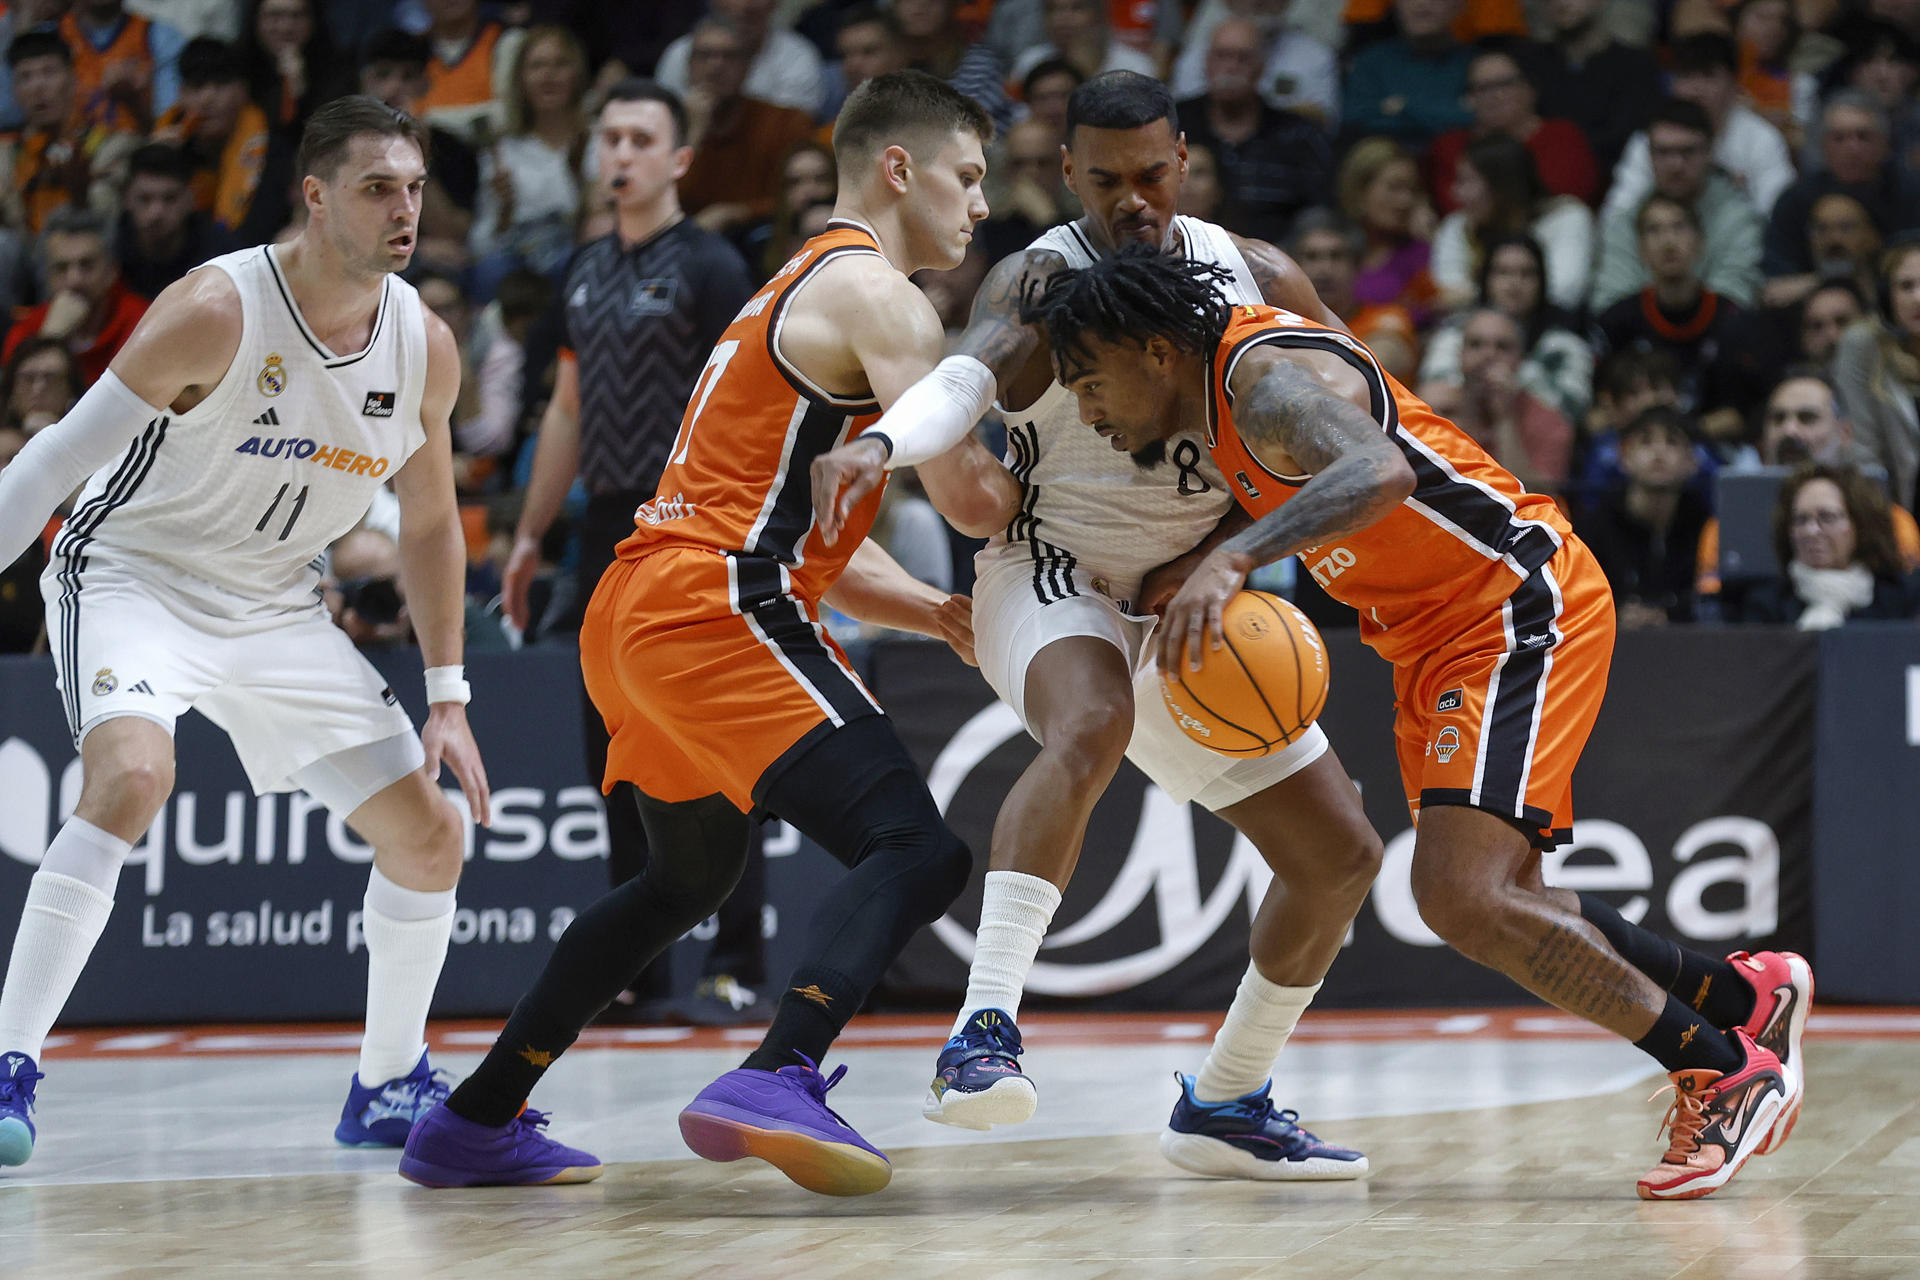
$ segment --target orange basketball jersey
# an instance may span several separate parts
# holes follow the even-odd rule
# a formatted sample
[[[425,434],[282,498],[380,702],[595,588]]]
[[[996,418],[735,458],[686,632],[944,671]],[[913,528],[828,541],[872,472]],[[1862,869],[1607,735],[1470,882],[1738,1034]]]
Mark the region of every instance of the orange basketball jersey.
[[[835,396],[815,386],[781,356],[778,345],[782,322],[793,295],[821,266],[839,255],[881,253],[871,231],[857,223],[836,219],[823,234],[808,241],[742,309],[723,334],[696,382],[655,498],[636,511],[636,532],[619,547],[619,556],[632,560],[666,548],[693,547],[778,563],[781,582],[776,589],[816,604],[832,585],[873,523],[882,493],[879,487],[854,509],[837,543],[830,548],[816,535],[809,469],[814,458],[852,439],[878,419],[880,406],[872,400]]]
[[[1415,492],[1387,516],[1365,529],[1301,553],[1301,562],[1329,594],[1359,611],[1363,639],[1391,662],[1408,661],[1456,637],[1465,625],[1499,612],[1518,586],[1557,552],[1572,532],[1551,499],[1526,492],[1514,477],[1466,435],[1384,372],[1362,342],[1296,315],[1265,306],[1239,306],[1211,360],[1207,436],[1211,453],[1241,505],[1257,518],[1281,507],[1310,477],[1281,475],[1267,468],[1245,447],[1234,422],[1230,378],[1247,352],[1260,345],[1321,350],[1336,354],[1364,375],[1371,391],[1372,413],[1411,465],[1418,481]]]

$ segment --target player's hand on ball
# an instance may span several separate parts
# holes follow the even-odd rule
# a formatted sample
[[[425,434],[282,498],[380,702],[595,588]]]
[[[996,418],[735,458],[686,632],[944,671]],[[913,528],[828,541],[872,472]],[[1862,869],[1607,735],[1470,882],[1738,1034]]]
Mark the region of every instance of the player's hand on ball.
[[[473,818],[480,826],[490,826],[490,789],[480,753],[467,720],[464,707],[456,703],[435,703],[431,707],[422,735],[427,776],[432,781],[438,781],[443,762],[452,771],[466,798]]]
[[[811,473],[814,509],[818,526],[827,546],[835,543],[854,507],[884,481],[888,447],[879,439],[856,438],[845,445],[817,457],[812,464]]]
[[[972,620],[972,602],[969,596],[954,594],[935,607],[934,616],[942,637],[967,665],[977,667]]]
[[[1206,650],[1219,648],[1223,642],[1223,612],[1227,603],[1243,588],[1249,570],[1218,551],[1208,554],[1166,606],[1159,629],[1161,671],[1177,671],[1184,656],[1190,670],[1199,670]]]
[[[1139,614],[1164,615],[1166,608],[1184,584],[1205,559],[1206,552],[1196,550],[1184,554],[1148,572],[1142,581],[1135,607]]]

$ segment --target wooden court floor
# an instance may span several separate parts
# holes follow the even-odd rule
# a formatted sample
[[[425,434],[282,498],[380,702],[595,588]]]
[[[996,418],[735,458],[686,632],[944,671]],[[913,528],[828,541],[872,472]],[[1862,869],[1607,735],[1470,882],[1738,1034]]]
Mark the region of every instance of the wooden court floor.
[[[812,1280],[952,1276],[984,1280],[1068,1280],[1113,1276],[1383,1278],[1516,1276],[1618,1278],[1920,1277],[1920,1036],[1908,1033],[1817,1032],[1809,1041],[1810,1095],[1792,1141],[1707,1201],[1649,1205],[1634,1198],[1633,1179],[1659,1155],[1657,1078],[1571,1100],[1314,1122],[1323,1135],[1367,1149],[1375,1172],[1365,1184],[1287,1185],[1201,1181],[1163,1162],[1141,1113],[1115,1117],[1110,1135],[918,1147],[894,1140],[895,1182],[881,1195],[846,1201],[810,1196],[755,1161],[721,1167],[686,1158],[614,1163],[599,1182],[579,1187],[427,1192],[369,1164],[352,1172],[12,1185],[0,1178],[0,1276],[791,1277]],[[1420,1032],[1367,1034],[1318,1036],[1389,1087],[1419,1062]],[[1051,1070],[1134,1070],[1124,1051],[1089,1043],[1057,1052]],[[609,1055],[638,1089],[682,1046]],[[594,1146],[594,1116],[574,1113],[558,1134]],[[1497,1018],[1481,1032],[1497,1065],[1513,1020]],[[1560,1041],[1578,1055],[1613,1049],[1577,1035]],[[1180,1033],[1204,1050],[1205,1025]]]

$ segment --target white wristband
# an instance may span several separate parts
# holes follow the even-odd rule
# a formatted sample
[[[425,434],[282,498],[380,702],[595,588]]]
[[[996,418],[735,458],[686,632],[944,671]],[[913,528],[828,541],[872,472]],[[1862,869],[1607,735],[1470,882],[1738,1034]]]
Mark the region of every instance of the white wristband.
[[[464,665],[451,665],[426,668],[424,673],[427,696],[429,704],[442,703],[469,704],[471,697],[471,688],[464,676]]]

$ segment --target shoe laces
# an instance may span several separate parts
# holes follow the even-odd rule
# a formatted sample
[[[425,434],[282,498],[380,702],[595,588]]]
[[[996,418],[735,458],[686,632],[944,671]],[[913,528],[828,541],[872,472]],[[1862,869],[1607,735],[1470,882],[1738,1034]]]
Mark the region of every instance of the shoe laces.
[[[537,1131],[543,1130],[548,1126],[550,1119],[549,1114],[530,1108],[525,1108],[515,1117],[512,1123],[519,1129],[527,1131],[523,1136],[540,1136]]]
[[[952,1039],[967,1048],[988,1048],[998,1055],[1011,1058],[1018,1057],[1023,1050],[1017,1029],[1009,1022],[1002,1021],[984,1027],[970,1026]]]
[[[1700,1148],[1700,1136],[1708,1122],[1703,1090],[1689,1090],[1672,1082],[1649,1097],[1650,1101],[1671,1090],[1674,1098],[1662,1121],[1660,1134],[1670,1138],[1668,1151],[1663,1159],[1664,1163],[1682,1163]]]
[[[849,1070],[844,1062],[829,1075],[822,1076],[815,1061],[804,1054],[795,1050],[795,1055],[805,1064],[803,1068],[787,1067],[776,1073],[798,1083],[813,1101],[844,1127],[852,1128],[841,1116],[825,1103],[825,1094],[837,1085]]]
[[[45,1078],[43,1072],[30,1071],[0,1078],[0,1106],[23,1106],[31,1109],[34,1101],[32,1085]]]

